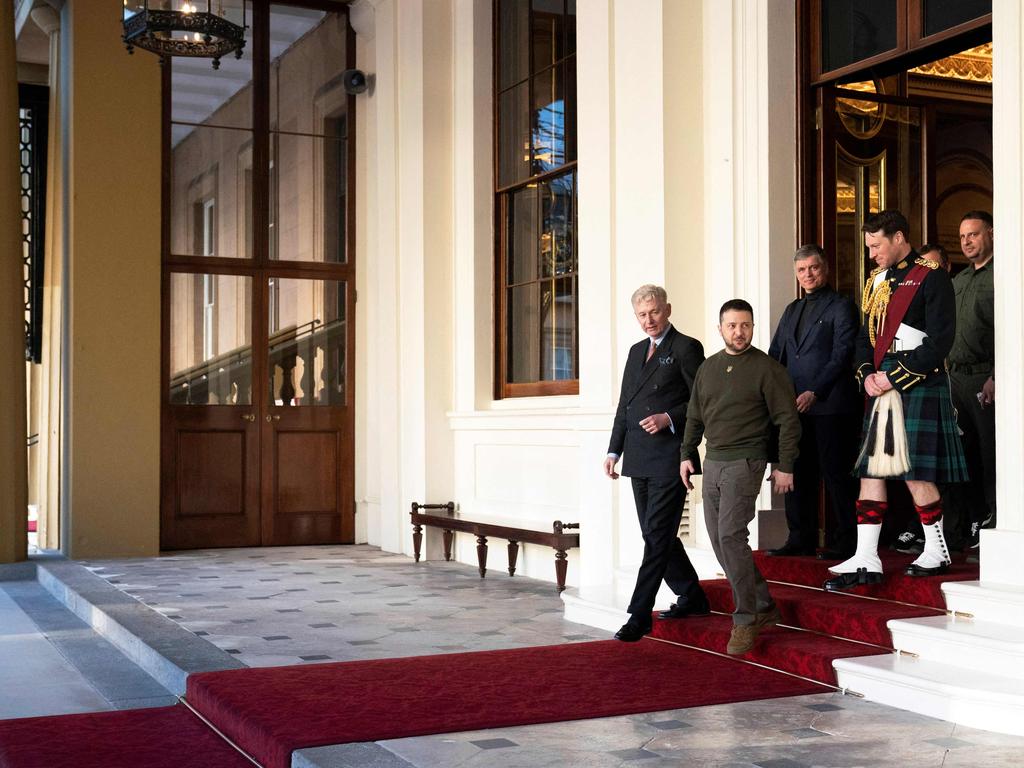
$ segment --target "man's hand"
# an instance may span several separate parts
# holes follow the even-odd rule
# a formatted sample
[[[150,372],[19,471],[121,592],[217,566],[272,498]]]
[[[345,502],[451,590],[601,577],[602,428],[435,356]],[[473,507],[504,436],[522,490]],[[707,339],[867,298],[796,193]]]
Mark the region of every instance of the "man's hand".
[[[692,461],[688,459],[681,462],[680,467],[680,476],[685,487],[689,490],[693,490],[693,485],[689,478],[696,471]]]
[[[981,394],[979,401],[982,407],[989,405],[995,404],[995,389],[994,378],[990,376],[985,382],[982,387]]]
[[[784,494],[794,489],[794,477],[793,473],[787,473],[776,469],[771,472],[770,479],[774,486],[775,493],[780,494]]]
[[[893,388],[891,383],[884,372],[877,372],[871,374],[865,378],[864,388],[869,396],[876,397]]]
[[[609,455],[605,460],[603,465],[606,476],[614,480],[618,479],[621,476],[614,470],[618,459]]]
[[[655,434],[660,431],[669,427],[670,423],[670,419],[667,413],[659,413],[647,417],[638,423],[648,434]]]
[[[805,391],[796,398],[796,407],[799,413],[806,413],[817,401],[817,395],[812,391]]]

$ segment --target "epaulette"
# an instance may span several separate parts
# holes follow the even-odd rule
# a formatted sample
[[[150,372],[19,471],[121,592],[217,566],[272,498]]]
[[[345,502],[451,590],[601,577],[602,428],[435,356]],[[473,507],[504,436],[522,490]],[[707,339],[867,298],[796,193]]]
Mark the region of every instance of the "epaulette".
[[[937,262],[924,257],[920,257],[915,260],[915,264],[934,270],[940,268],[941,265]]]

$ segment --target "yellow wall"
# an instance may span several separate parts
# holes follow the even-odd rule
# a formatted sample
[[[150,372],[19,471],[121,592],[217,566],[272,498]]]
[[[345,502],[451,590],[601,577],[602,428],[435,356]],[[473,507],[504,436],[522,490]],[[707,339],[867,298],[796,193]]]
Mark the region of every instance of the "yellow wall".
[[[155,554],[159,545],[160,274],[160,70],[156,58],[141,50],[130,57],[121,44],[117,23],[120,0],[74,0],[65,8],[64,29],[68,37],[69,153],[70,365],[69,483],[64,498],[71,557],[83,557]]]

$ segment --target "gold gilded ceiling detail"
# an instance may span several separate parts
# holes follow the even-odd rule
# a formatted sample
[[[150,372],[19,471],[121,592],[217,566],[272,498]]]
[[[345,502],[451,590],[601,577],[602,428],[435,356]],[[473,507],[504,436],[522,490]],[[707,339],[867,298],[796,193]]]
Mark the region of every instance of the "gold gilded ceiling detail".
[[[987,43],[941,59],[908,70],[908,73],[992,84],[992,43]]]

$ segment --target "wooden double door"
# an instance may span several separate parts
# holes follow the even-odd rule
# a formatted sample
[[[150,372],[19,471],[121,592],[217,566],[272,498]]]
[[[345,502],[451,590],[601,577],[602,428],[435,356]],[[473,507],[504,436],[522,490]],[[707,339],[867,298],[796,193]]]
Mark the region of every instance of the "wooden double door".
[[[351,377],[353,355],[352,278],[346,265],[318,265],[320,269],[237,269],[217,272],[169,271],[165,276],[165,327],[170,330],[164,368],[167,382],[162,429],[161,546],[165,549],[330,543],[350,543],[354,540],[353,417]],[[191,359],[200,361],[187,367],[172,362]]]

